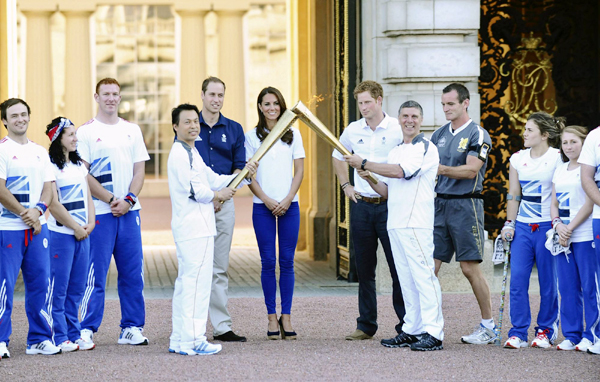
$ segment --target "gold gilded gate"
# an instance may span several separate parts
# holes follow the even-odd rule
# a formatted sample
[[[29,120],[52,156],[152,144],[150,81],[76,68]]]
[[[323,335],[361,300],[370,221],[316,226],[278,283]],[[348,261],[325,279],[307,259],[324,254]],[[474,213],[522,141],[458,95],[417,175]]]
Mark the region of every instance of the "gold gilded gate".
[[[497,235],[506,217],[505,210],[510,155],[523,147],[521,133],[528,115],[536,111],[545,111],[556,116],[567,116],[567,123],[593,127],[600,123],[599,102],[599,43],[598,0],[582,0],[577,2],[577,7],[567,0],[482,0],[479,37],[481,53],[481,71],[479,81],[479,92],[481,96],[481,124],[489,132],[493,142],[493,148],[490,154],[484,186],[486,230],[493,236]]]

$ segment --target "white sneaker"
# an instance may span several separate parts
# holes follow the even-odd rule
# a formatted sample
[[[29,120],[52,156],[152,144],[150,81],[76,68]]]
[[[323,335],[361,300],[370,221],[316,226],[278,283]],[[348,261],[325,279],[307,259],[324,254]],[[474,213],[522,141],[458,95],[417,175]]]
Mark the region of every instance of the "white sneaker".
[[[461,342],[469,344],[489,344],[495,342],[497,338],[495,331],[487,328],[480,324],[475,330],[472,334],[465,336],[461,337]]]
[[[179,354],[186,355],[210,355],[218,353],[222,350],[222,344],[212,344],[206,341],[204,341],[192,349],[181,349]]]
[[[148,345],[148,339],[142,335],[142,328],[136,327],[129,327],[127,328],[123,328],[121,332],[120,337],[117,344],[143,345]]]
[[[505,348],[513,348],[515,349],[527,347],[528,345],[527,341],[523,341],[523,340],[516,336],[512,336],[505,342],[504,347]]]
[[[576,346],[576,349],[577,351],[586,352],[589,347],[593,345],[593,343],[589,340],[587,338],[583,338]]]
[[[600,355],[600,340],[599,340],[593,345],[588,347],[587,352],[587,353]]]
[[[71,340],[67,340],[58,345],[64,353],[65,352],[71,352],[79,350],[79,345],[70,341]]]
[[[31,355],[41,354],[44,355],[49,355],[60,354],[62,351],[60,347],[56,346],[49,340],[42,341],[44,342],[30,345],[27,345],[26,354]]]
[[[0,358],[10,358],[10,354],[7,348],[7,346],[6,342],[0,342]]]
[[[566,339],[559,344],[556,347],[557,350],[574,350],[576,349],[576,345],[571,341],[567,339]]]
[[[550,348],[552,345],[547,335],[548,330],[544,330],[538,329],[538,332],[536,338],[532,341],[531,345],[532,347],[543,348]]]
[[[95,348],[95,344],[93,341],[93,331],[89,329],[82,329],[80,332],[80,339],[76,340],[76,344],[78,345],[80,350],[92,350]]]

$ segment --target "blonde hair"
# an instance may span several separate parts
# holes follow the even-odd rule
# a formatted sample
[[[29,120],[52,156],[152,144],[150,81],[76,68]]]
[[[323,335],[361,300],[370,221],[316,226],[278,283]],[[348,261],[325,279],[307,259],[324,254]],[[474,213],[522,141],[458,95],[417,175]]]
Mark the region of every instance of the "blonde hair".
[[[582,143],[584,142],[589,132],[587,128],[582,126],[575,125],[571,125],[564,128],[560,135],[561,139],[560,147],[561,151],[561,157],[564,163],[571,161],[570,160],[564,153],[562,149],[562,138],[565,132],[566,133],[571,133],[575,135],[581,139]]]

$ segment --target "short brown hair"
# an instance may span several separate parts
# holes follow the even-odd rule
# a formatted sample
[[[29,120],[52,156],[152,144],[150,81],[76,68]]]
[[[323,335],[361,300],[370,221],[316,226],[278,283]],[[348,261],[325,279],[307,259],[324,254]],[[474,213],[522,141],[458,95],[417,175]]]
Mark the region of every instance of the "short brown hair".
[[[210,76],[203,81],[202,86],[202,92],[206,92],[208,85],[212,82],[217,83],[221,83],[223,86],[225,91],[226,88],[225,83],[220,79],[216,77],[212,76]]]
[[[563,162],[569,162],[570,160],[564,153],[562,149],[562,136],[566,133],[571,133],[575,135],[581,139],[582,143],[583,144],[589,132],[587,128],[582,126],[575,125],[571,125],[564,128],[561,134],[560,149],[560,151]]]
[[[366,80],[358,84],[354,90],[353,95],[356,100],[358,94],[368,91],[375,100],[379,97],[383,97],[383,89],[381,85],[375,81],[370,80]]]
[[[0,115],[2,120],[7,120],[7,109],[13,106],[18,104],[22,104],[26,107],[28,115],[31,115],[31,113],[29,105],[23,100],[19,98],[11,98],[6,100],[0,104]],[[6,124],[5,127],[7,128]]]
[[[121,88],[119,83],[116,79],[112,78],[104,78],[97,83],[96,88],[96,94],[99,94],[99,92],[101,85],[108,85],[113,84],[118,86],[120,91]]]

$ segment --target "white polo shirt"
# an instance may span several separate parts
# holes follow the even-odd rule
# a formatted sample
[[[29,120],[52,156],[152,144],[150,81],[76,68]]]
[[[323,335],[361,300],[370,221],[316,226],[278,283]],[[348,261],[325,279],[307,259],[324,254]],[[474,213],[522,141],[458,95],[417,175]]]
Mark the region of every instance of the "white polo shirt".
[[[419,228],[433,230],[434,226],[435,207],[434,206],[435,194],[434,190],[439,163],[439,154],[436,146],[421,133],[415,137],[411,143],[403,143],[391,150],[388,157],[388,163],[397,164],[403,169],[404,175],[403,179],[388,178],[388,213],[387,230],[402,228]]]
[[[597,127],[588,134],[584,142],[580,155],[578,159],[578,163],[592,166],[596,169],[594,179],[597,185],[600,185],[600,127]],[[600,206],[594,203],[593,212],[593,219],[600,219]]]
[[[22,145],[5,136],[0,142],[0,178],[6,180],[6,187],[20,203],[24,208],[33,208],[39,202],[45,181],[50,182],[55,180],[48,154],[44,148],[30,141],[26,144]],[[31,228],[18,216],[0,204],[0,230],[14,231],[19,230],[26,230]],[[45,216],[41,215],[39,219],[41,224],[46,224]]]
[[[265,194],[271,198],[279,202],[289,194],[293,178],[293,160],[298,159],[305,158],[305,153],[302,138],[300,132],[292,126],[293,140],[290,145],[279,139],[263,157],[260,161],[256,176],[256,180]],[[256,152],[262,143],[256,133],[256,127],[245,135],[246,160],[248,161]],[[257,196],[253,196],[253,203],[264,203]],[[292,201],[297,203],[299,195],[296,194]]]
[[[374,131],[369,127],[364,118],[363,118],[348,125],[340,137],[340,143],[350,151],[369,161],[380,163],[387,163],[388,153],[403,141],[402,131],[397,119],[389,116],[385,114],[384,118]],[[355,169],[354,176],[355,191],[364,196],[371,197],[380,197],[369,185],[368,182],[360,177]],[[343,161],[343,156],[338,150],[334,150],[332,154],[333,158]],[[385,177],[373,174],[380,180],[388,182]]]

